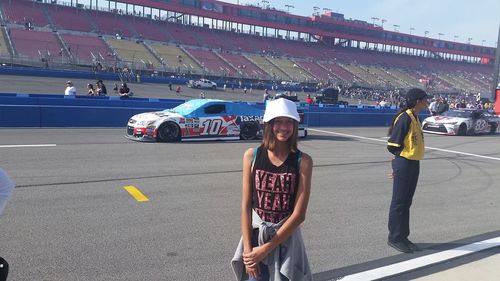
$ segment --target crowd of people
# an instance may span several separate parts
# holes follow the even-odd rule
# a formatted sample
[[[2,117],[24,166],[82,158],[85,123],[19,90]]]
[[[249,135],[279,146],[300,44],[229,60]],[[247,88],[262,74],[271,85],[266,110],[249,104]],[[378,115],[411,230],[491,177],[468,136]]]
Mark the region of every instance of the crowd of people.
[[[94,84],[88,82],[86,92],[88,96],[107,96],[108,94],[107,89],[103,81],[104,80],[99,80]],[[123,82],[119,87],[115,82],[115,86],[113,89],[114,93],[122,98],[130,98],[133,94],[129,87],[128,87],[127,83]],[[65,90],[64,95],[67,96],[74,96],[78,93],[72,81],[67,81]]]

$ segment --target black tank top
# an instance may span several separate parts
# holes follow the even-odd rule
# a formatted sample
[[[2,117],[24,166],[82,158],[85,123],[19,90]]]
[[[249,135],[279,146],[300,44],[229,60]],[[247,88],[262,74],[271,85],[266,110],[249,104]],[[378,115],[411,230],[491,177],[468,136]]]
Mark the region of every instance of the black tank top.
[[[275,223],[279,222],[291,214],[294,208],[295,200],[299,182],[299,167],[300,163],[299,159],[301,155],[299,151],[295,153],[291,152],[283,164],[276,166],[270,162],[266,149],[260,147],[253,153],[256,153],[252,171],[252,188],[253,192],[252,207],[263,221]]]

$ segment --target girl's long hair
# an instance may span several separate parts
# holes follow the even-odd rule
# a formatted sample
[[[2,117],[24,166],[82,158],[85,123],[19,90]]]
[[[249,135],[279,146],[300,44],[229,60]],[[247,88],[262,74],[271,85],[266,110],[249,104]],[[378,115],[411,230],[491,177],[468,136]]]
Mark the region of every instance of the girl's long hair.
[[[268,150],[274,151],[274,150],[276,146],[276,138],[273,132],[274,120],[274,119],[266,123],[264,123],[264,130],[262,143],[261,147],[262,147]],[[289,151],[293,152],[297,152],[298,148],[297,149],[298,131],[298,122],[295,120],[293,120],[294,124],[293,132],[292,134],[287,141]]]
[[[388,132],[388,136],[389,136],[393,133],[392,132],[396,119],[399,115],[407,110],[415,107],[418,101],[419,100],[410,100],[412,101],[407,101],[404,107],[402,107],[399,111],[394,117],[389,128]]]

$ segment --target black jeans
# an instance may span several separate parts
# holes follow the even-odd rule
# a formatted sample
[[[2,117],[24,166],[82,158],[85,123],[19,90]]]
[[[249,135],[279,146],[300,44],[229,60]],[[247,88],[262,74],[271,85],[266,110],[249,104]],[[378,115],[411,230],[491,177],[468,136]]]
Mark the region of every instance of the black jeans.
[[[409,226],[410,208],[417,184],[419,175],[420,166],[418,160],[409,160],[403,157],[397,156],[392,160],[392,167],[394,176],[393,183],[393,191],[389,214],[389,220],[388,224],[389,232],[389,241],[393,242],[404,241],[409,236],[410,232]]]

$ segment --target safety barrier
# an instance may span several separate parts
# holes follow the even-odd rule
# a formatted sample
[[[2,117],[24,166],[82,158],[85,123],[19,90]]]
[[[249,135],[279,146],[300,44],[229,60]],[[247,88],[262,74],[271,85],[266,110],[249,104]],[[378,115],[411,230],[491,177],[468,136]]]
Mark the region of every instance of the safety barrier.
[[[135,114],[172,108],[184,102],[184,100],[177,100],[146,98],[135,98],[121,99],[117,96],[101,97],[24,94],[7,94],[0,94],[0,127],[124,127],[128,119]],[[328,126],[387,126],[391,121],[396,111],[396,108],[378,108],[371,106],[331,106],[305,105],[300,108],[305,112],[307,124],[315,127]],[[263,108],[264,104],[257,104]]]

